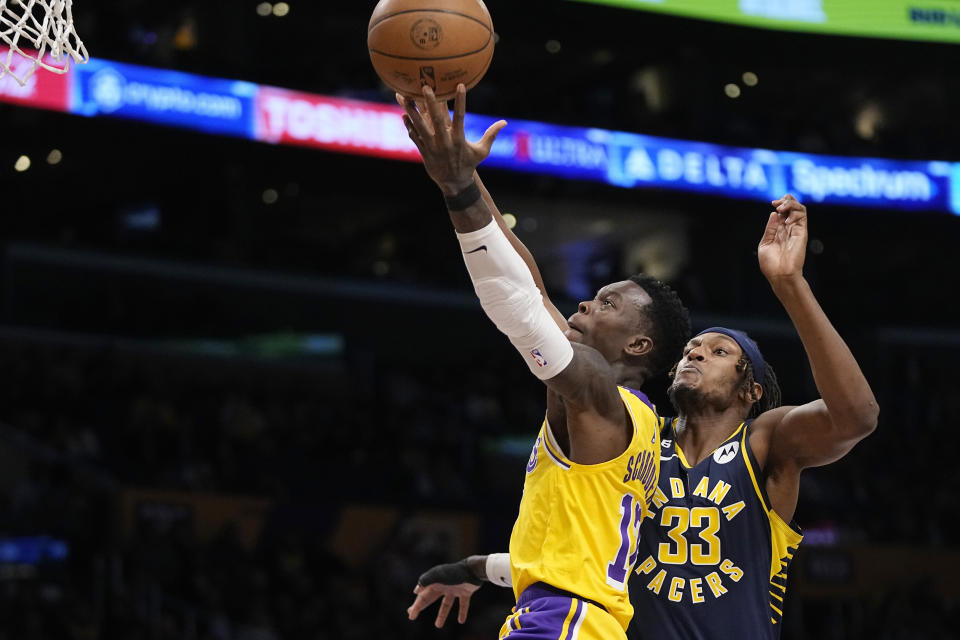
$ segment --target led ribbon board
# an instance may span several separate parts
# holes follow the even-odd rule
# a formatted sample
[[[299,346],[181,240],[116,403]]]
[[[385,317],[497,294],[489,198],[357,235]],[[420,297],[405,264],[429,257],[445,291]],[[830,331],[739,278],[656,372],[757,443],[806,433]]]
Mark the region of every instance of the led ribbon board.
[[[577,0],[594,3],[757,27],[841,35],[949,42],[960,42],[960,1],[956,0]]]
[[[601,182],[625,188],[658,188],[745,199],[769,201],[788,191],[809,202],[912,211],[927,210],[960,213],[960,163],[830,156],[727,146],[598,129],[570,127],[511,118],[482,166]],[[329,151],[419,162],[419,153],[409,138],[397,105],[330,97],[249,83],[113,62],[94,58],[85,65],[73,66],[65,76],[37,72],[23,88],[10,77],[0,78],[0,101],[94,117],[116,117],[277,144],[303,146]],[[499,118],[467,113],[464,124],[468,139],[479,139],[487,127]]]

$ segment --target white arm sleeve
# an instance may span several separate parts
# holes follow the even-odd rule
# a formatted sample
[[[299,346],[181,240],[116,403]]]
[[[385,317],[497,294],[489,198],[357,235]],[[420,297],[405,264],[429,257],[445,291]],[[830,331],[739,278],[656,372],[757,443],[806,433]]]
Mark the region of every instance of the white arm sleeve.
[[[489,225],[476,231],[458,235],[466,266],[483,309],[499,330],[507,336],[524,358],[532,372],[542,380],[552,378],[566,368],[573,358],[573,348],[544,305],[541,292],[537,287],[528,267],[501,230],[495,219]]]

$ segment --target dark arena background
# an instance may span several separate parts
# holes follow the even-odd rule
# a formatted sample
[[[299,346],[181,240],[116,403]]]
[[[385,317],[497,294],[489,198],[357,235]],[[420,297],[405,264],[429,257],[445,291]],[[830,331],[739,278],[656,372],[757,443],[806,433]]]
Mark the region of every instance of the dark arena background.
[[[25,87],[0,79],[0,640],[95,640],[493,639],[512,603],[510,591],[487,586],[474,596],[467,624],[433,629],[434,607],[413,623],[405,617],[417,576],[433,564],[505,549],[522,489],[523,467],[544,411],[543,389],[475,301],[439,192],[413,157],[392,96],[372,70],[365,32],[374,1],[76,0],[73,17],[92,59],[61,77],[39,69]],[[722,322],[751,332],[780,376],[786,404],[818,396],[801,343],[757,266],[756,247],[773,199],[789,189],[809,207],[810,244],[804,274],[869,378],[881,407],[879,428],[840,463],[804,472],[797,518],[806,536],[791,574],[782,632],[784,640],[960,638],[957,441],[960,346],[960,3],[859,2],[864,16],[891,4],[904,13],[901,36],[753,26],[673,13],[561,0],[487,0],[498,38],[491,68],[468,96],[468,112],[510,121],[496,155],[479,173],[541,266],[548,288],[566,315],[598,286],[644,270],[672,284],[691,308],[695,330]],[[829,10],[831,0],[743,1],[757,12]],[[663,414],[670,411],[665,378],[646,386]],[[910,36],[910,26],[925,20],[942,31],[926,40]]]

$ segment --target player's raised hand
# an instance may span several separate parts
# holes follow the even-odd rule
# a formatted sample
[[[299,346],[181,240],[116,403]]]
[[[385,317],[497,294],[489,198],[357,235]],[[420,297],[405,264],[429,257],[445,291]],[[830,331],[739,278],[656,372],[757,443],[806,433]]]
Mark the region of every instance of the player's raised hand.
[[[479,141],[471,142],[465,139],[464,125],[466,89],[461,83],[457,89],[452,120],[445,101],[438,100],[429,86],[423,87],[423,100],[414,101],[397,94],[397,101],[404,109],[403,120],[411,139],[418,147],[428,174],[447,195],[455,195],[472,183],[475,169],[489,154],[495,138],[507,123],[503,120],[497,121],[488,128]]]
[[[802,275],[807,243],[807,210],[792,194],[787,194],[781,198],[772,202],[776,210],[770,214],[766,227],[758,247],[758,259],[762,273],[770,280]]]
[[[459,562],[435,566],[421,575],[414,590],[416,597],[414,602],[407,610],[409,619],[414,620],[425,609],[441,598],[442,599],[434,625],[438,628],[443,627],[455,601],[458,601],[458,622],[463,624],[467,618],[471,596],[480,586],[481,582],[469,568],[465,560]]]

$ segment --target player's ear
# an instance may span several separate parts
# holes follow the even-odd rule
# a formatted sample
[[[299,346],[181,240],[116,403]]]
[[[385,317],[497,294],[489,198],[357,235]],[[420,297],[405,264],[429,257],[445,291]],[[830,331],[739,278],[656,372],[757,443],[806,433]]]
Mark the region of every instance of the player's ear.
[[[752,405],[759,401],[762,397],[763,393],[763,388],[758,382],[752,382],[749,388],[744,388],[741,394],[748,403]]]
[[[630,339],[624,350],[627,355],[635,357],[647,355],[653,350],[653,341],[647,336],[639,334],[634,334]]]

